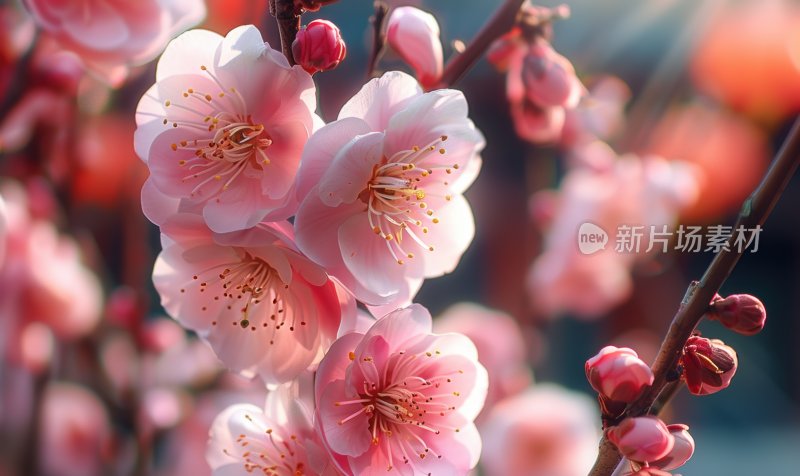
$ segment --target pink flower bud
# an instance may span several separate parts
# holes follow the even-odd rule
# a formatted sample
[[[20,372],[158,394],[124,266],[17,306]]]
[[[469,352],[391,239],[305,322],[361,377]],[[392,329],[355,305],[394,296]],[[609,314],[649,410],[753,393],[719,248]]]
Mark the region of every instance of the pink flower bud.
[[[706,395],[715,393],[727,387],[736,371],[738,364],[736,352],[731,348],[718,339],[709,339],[698,336],[691,336],[684,347],[680,362],[684,370],[684,378],[690,393],[697,395]]]
[[[650,416],[628,418],[624,420],[617,426],[611,428],[607,433],[607,438],[616,445],[622,455],[633,461],[644,463],[661,459],[668,455],[674,446],[675,439],[666,426],[660,419]]]
[[[613,401],[629,403],[635,400],[641,393],[643,388],[653,383],[654,376],[649,366],[642,361],[634,350],[627,348],[619,348],[612,346],[606,346],[597,355],[586,361],[585,370],[588,381],[597,392]]]
[[[739,294],[729,296],[723,299],[716,300],[712,302],[710,311],[706,315],[711,319],[719,320],[724,326],[738,333],[745,335],[753,335],[761,331],[765,325],[766,317],[766,311],[762,302],[757,298],[751,295],[743,294]]]
[[[651,463],[651,465],[666,471],[675,469],[683,465],[690,459],[694,452],[695,448],[695,444],[694,440],[688,431],[689,427],[683,424],[674,424],[666,426],[675,440],[674,446],[667,456]]]
[[[336,25],[326,20],[314,20],[307,25],[305,29],[299,31],[292,45],[292,53],[296,62],[311,74],[320,71],[326,71],[334,68],[346,57],[346,46]]]
[[[557,53],[546,41],[539,41],[531,45],[529,52],[523,60],[522,71],[522,76],[528,99],[542,107],[552,107],[556,106],[573,107],[577,104],[583,91],[583,86],[576,76],[574,68],[568,59]]]
[[[443,69],[443,54],[439,26],[434,16],[417,8],[408,6],[395,8],[392,12],[387,23],[387,42],[414,70],[420,83],[425,87],[431,87],[440,79]]]

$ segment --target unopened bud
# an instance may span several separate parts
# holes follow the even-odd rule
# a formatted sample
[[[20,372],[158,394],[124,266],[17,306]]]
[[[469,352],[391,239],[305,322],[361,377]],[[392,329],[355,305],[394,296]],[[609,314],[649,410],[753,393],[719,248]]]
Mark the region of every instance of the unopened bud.
[[[697,395],[706,395],[715,393],[729,386],[731,380],[736,371],[738,364],[736,352],[731,348],[718,339],[709,339],[698,336],[692,336],[686,341],[680,361],[684,371],[683,375],[690,393]]]
[[[673,436],[675,440],[673,448],[665,457],[650,463],[653,466],[661,469],[667,471],[675,469],[685,464],[693,455],[695,448],[695,444],[694,440],[688,431],[689,427],[683,424],[672,424],[667,426],[667,428]]]
[[[617,426],[611,428],[607,433],[607,438],[616,445],[622,455],[635,462],[645,463],[658,460],[667,456],[674,446],[674,438],[664,423],[658,418],[651,416],[642,416],[644,417],[628,418],[624,420]]]
[[[766,311],[762,302],[754,296],[746,294],[737,294],[713,301],[707,314],[710,319],[718,320],[726,327],[738,333],[745,335],[753,335],[761,331],[765,325],[766,317]]]
[[[436,84],[441,76],[443,69],[443,54],[441,42],[439,25],[434,16],[414,7],[407,6],[395,8],[392,12],[387,23],[387,42],[414,70],[421,85],[430,87]]]
[[[296,62],[311,74],[320,71],[326,71],[334,68],[346,57],[346,47],[338,27],[330,21],[324,20],[314,20],[307,25],[305,29],[299,31],[292,45],[292,53]]]
[[[633,401],[641,394],[643,389],[653,383],[654,376],[649,366],[640,359],[635,351],[629,348],[619,348],[612,346],[606,346],[600,352],[585,363],[585,371],[588,381],[597,392],[613,401],[629,403]]]
[[[568,59],[558,53],[545,40],[540,40],[531,45],[530,50],[523,60],[522,77],[528,99],[541,107],[552,107],[556,106],[573,107],[577,104],[583,91],[583,86],[576,76],[574,68]]]

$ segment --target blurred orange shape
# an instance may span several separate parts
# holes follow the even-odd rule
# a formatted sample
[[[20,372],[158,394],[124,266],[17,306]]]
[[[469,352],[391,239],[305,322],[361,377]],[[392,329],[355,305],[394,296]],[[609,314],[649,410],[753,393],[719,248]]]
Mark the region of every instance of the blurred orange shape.
[[[710,23],[708,28],[698,43],[691,65],[691,73],[697,87],[736,109],[758,118],[770,120],[779,119],[800,109],[800,26],[800,5],[786,0],[751,0],[721,11]]]
[[[769,162],[769,147],[765,133],[744,118],[698,104],[694,104],[670,110],[654,128],[647,151],[654,154],[681,159],[698,165],[704,175],[699,181],[699,199],[680,214],[685,222],[707,221],[725,214],[735,212],[757,184]],[[800,92],[800,81],[797,88]]]

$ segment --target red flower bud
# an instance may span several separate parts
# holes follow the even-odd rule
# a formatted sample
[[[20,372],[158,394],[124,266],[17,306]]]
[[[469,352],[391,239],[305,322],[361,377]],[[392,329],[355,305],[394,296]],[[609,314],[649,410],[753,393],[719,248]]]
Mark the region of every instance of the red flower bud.
[[[727,387],[736,371],[738,364],[736,352],[731,348],[718,339],[709,339],[698,336],[691,336],[684,347],[680,362],[684,370],[683,376],[690,392],[696,395],[706,395],[715,393]]]
[[[637,354],[633,349],[608,346],[602,349],[597,355],[586,361],[585,372],[590,384],[597,392],[613,401],[629,403],[635,400],[641,393],[643,388],[652,384],[654,377],[650,367],[639,359]]]
[[[745,294],[737,294],[713,301],[707,316],[711,319],[719,320],[724,326],[738,333],[745,335],[753,335],[761,331],[765,325],[766,317],[766,311],[762,302],[757,298],[753,296]]]
[[[675,443],[671,451],[664,457],[656,461],[649,463],[653,466],[666,471],[675,469],[685,464],[690,459],[694,452],[695,448],[695,444],[694,440],[688,431],[689,426],[681,424],[671,424],[666,427],[675,438]]]
[[[645,417],[628,418],[624,420],[617,426],[611,428],[607,433],[607,438],[616,445],[622,455],[635,462],[645,463],[658,460],[668,455],[673,448],[675,439],[666,426],[660,419],[652,416],[643,416]]]
[[[311,74],[320,71],[326,71],[334,68],[346,57],[346,46],[336,25],[326,20],[314,20],[307,25],[305,29],[299,31],[292,45],[292,53],[296,62]]]

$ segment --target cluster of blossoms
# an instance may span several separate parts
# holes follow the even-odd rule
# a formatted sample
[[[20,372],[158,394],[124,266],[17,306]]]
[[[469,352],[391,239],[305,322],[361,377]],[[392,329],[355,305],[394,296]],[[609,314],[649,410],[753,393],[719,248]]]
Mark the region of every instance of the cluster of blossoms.
[[[585,371],[588,381],[597,393],[606,429],[606,436],[631,463],[631,474],[644,475],[668,475],[668,471],[678,468],[691,458],[695,445],[686,425],[680,424],[667,425],[655,416],[626,416],[628,405],[637,401],[654,382],[654,374],[633,349],[608,346],[586,362]],[[720,340],[704,338],[696,334],[688,338],[684,344],[673,380],[680,379],[693,395],[710,395],[728,387],[738,367],[737,353]],[[706,314],[709,319],[721,321],[727,328],[744,335],[752,335],[763,329],[766,319],[766,312],[762,303],[756,297],[748,295],[733,295],[723,299],[718,294],[710,305]]]
[[[298,34],[293,47],[296,66],[263,41],[255,26],[239,26],[224,37],[201,29],[184,33],[169,44],[158,62],[155,85],[143,95],[137,110],[136,150],[151,172],[142,192],[143,211],[161,230],[163,250],[156,261],[153,278],[165,310],[187,328],[197,331],[229,369],[247,376],[258,376],[268,385],[296,388],[296,379],[316,368],[314,399],[306,411],[277,405],[286,416],[247,407],[232,408],[218,417],[208,461],[219,472],[232,465],[269,472],[280,466],[304,474],[322,474],[329,463],[347,474],[367,474],[368,468],[438,474],[465,474],[476,465],[481,443],[473,421],[484,404],[488,379],[471,341],[457,334],[432,335],[430,314],[418,305],[409,306],[424,279],[452,272],[475,233],[471,210],[462,193],[478,175],[483,138],[468,118],[464,94],[454,90],[424,92],[413,77],[393,71],[369,82],[342,107],[337,120],[325,125],[315,113],[316,91],[310,73],[331,68],[343,58],[345,49],[337,30],[328,22],[314,21]],[[355,301],[365,304],[378,319],[358,319]]]

